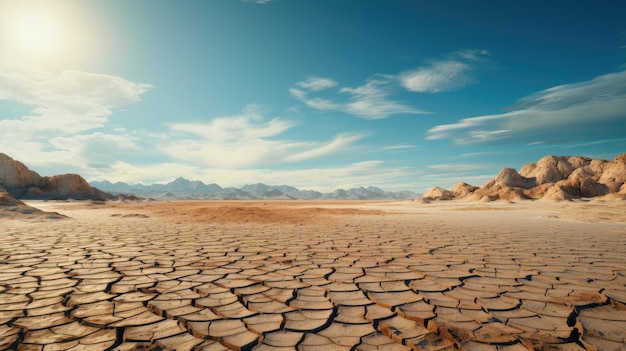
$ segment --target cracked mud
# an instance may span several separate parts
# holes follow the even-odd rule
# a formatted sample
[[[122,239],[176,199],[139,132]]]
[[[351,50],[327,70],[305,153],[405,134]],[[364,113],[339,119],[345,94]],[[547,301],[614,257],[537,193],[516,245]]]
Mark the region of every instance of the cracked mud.
[[[99,205],[36,203],[73,218],[64,220],[7,220],[0,222],[0,349],[43,350],[495,350],[622,350],[626,339],[626,221],[618,208],[624,204],[491,205],[480,208],[414,204],[223,203],[195,202]],[[608,210],[617,214],[610,223],[601,219]],[[578,210],[585,221],[570,220]]]

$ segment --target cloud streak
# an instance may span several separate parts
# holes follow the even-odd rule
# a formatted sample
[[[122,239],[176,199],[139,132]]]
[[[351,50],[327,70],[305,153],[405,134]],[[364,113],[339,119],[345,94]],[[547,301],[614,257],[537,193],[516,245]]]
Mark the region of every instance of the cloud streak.
[[[427,139],[452,139],[458,144],[471,144],[500,142],[537,143],[560,143],[581,141],[600,138],[606,139],[621,137],[626,127],[626,71],[601,75],[588,81],[556,86],[533,94],[520,100],[518,104],[510,107],[511,111],[505,113],[465,118],[455,123],[435,126],[429,130]]]
[[[363,85],[355,87],[345,87],[337,88],[339,83],[329,78],[312,76],[301,82],[297,82],[295,87],[288,89],[291,96],[302,102],[310,108],[322,111],[340,111],[360,118],[372,120],[377,119],[384,119],[399,114],[428,114],[429,112],[396,100],[392,97],[400,90],[421,93],[438,93],[458,90],[475,82],[473,71],[477,63],[485,61],[489,53],[485,50],[464,50],[449,54],[447,59],[430,61],[428,65],[395,75],[386,74],[378,74],[367,79]]]
[[[362,138],[366,134],[341,134],[326,142],[318,142],[284,139],[280,139],[280,134],[293,127],[293,123],[276,118],[266,121],[257,107],[252,106],[245,109],[242,115],[216,118],[209,122],[187,123],[178,123],[170,125],[170,130],[174,133],[184,133],[162,146],[163,152],[174,159],[201,164],[207,167],[237,169],[296,162],[319,157],[333,153],[340,152]]]
[[[296,84],[299,86],[299,87],[310,91],[320,91],[335,87],[339,84],[332,79],[312,76],[303,81]]]
[[[478,61],[483,61],[489,53],[485,50],[464,50],[452,54],[450,59],[431,61],[428,66],[405,72],[399,75],[400,84],[406,89],[413,92],[426,93],[437,93],[458,90],[475,82],[472,74],[473,68],[472,64]]]
[[[387,76],[378,76],[368,80],[365,85],[355,88],[341,88],[340,93],[349,95],[350,101],[344,104],[342,108],[344,112],[368,119],[382,119],[397,114],[426,114],[427,112],[399,102],[389,99],[392,89],[391,85],[395,77]]]
[[[395,76],[377,75],[367,80],[364,85],[355,88],[347,87],[340,88],[328,97],[311,97],[310,95],[336,87],[339,84],[330,78],[310,77],[306,81],[295,83],[300,88],[290,88],[289,91],[292,96],[311,108],[323,111],[338,111],[353,115],[360,118],[369,119],[383,119],[398,114],[422,114],[429,113],[392,99],[395,82]]]

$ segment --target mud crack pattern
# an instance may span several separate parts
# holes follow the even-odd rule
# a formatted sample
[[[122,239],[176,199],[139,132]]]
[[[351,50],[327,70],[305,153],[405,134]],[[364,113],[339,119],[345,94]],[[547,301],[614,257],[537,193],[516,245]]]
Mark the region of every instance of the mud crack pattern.
[[[221,350],[621,350],[626,340],[626,245],[622,226],[616,224],[613,232],[594,234],[594,225],[564,222],[554,228],[547,219],[534,225],[510,223],[511,227],[487,231],[435,221],[424,223],[413,217],[399,214],[379,216],[349,215],[305,225],[175,223],[149,218],[103,218],[99,221],[0,222],[0,349],[35,350],[128,350],[136,349]]]

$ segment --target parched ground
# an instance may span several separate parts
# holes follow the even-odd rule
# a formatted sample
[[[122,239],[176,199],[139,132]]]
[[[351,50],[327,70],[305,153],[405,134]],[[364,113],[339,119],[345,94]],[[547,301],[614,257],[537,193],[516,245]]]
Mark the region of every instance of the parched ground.
[[[0,349],[39,350],[411,350],[623,350],[626,339],[626,210],[624,202],[535,203],[506,203],[321,202],[196,202],[94,203],[32,202],[32,206],[66,215],[71,219],[0,219]]]

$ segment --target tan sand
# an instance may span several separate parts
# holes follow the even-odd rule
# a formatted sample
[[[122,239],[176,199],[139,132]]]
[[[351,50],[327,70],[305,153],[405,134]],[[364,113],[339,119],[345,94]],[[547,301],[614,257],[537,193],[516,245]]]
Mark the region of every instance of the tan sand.
[[[202,202],[88,203],[27,202],[33,207],[66,215],[72,219],[4,219],[0,220],[0,349],[39,350],[130,350],[134,349],[227,350],[624,350],[626,339],[626,210],[624,202],[553,202],[489,203],[442,202],[425,204],[406,202]]]

